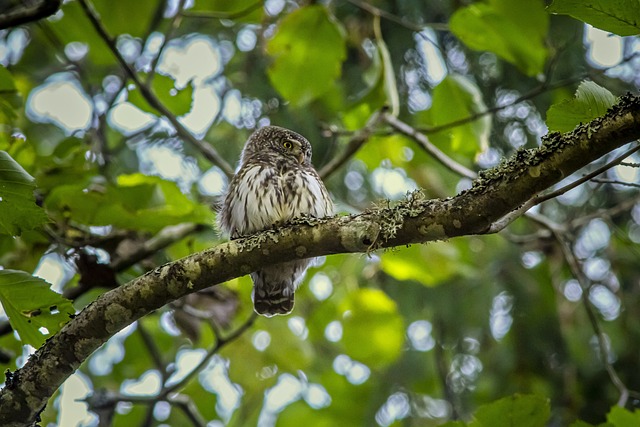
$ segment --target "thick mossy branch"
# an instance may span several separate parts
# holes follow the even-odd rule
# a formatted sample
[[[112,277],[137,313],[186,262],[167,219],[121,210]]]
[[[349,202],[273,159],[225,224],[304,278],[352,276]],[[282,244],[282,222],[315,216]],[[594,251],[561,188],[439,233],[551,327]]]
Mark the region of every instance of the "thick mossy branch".
[[[427,200],[418,191],[394,206],[372,209],[359,215],[321,219],[300,219],[280,230],[270,230],[245,238],[232,241],[157,268],[125,285],[104,294],[80,313],[33,355],[24,367],[13,373],[7,373],[6,386],[0,393],[0,426],[21,426],[33,423],[48,400],[67,377],[72,374],[88,356],[118,331],[146,314],[182,296],[249,273],[263,266],[288,260],[340,253],[366,252],[375,249],[451,238],[457,236],[487,233],[494,222],[517,209],[525,202],[577,170],[613,150],[640,137],[640,97],[627,95],[603,117],[581,126],[569,134],[549,134],[539,149],[519,151],[496,168],[482,172],[469,190],[449,199]]]

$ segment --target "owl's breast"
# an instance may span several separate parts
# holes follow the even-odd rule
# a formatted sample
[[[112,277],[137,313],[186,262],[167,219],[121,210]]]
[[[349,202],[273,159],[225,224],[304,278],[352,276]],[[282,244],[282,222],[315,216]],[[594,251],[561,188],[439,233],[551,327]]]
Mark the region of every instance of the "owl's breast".
[[[321,217],[332,214],[332,204],[323,184],[315,172],[302,169],[284,170],[261,164],[247,166],[241,169],[231,183],[225,201],[225,205],[221,213],[222,219],[221,223],[227,232],[233,236],[246,235],[269,228],[277,223],[283,223],[295,217],[306,215]]]

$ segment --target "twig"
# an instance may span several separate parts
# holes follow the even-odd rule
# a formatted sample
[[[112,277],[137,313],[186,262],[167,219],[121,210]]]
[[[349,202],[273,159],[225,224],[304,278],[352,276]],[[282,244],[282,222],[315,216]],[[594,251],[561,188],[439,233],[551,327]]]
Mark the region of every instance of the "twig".
[[[177,7],[177,12],[171,19],[169,26],[164,35],[164,39],[156,56],[152,61],[146,81],[149,85],[155,75],[157,65],[164,51],[167,46],[169,41],[172,39],[175,32],[180,25],[182,17],[182,13],[184,5],[187,0],[179,0]]]
[[[197,139],[182,125],[174,114],[160,101],[149,87],[140,78],[136,72],[120,53],[113,38],[108,33],[93,7],[88,0],[78,0],[82,7],[86,15],[98,33],[108,46],[126,73],[134,82],[147,102],[160,113],[167,118],[181,138],[192,144],[195,147],[203,154],[205,158],[218,167],[229,177],[234,175],[233,169],[219,154],[212,146]]]
[[[335,157],[321,168],[319,172],[320,177],[324,179],[331,175],[359,150],[368,140],[371,136],[374,129],[383,118],[385,115],[385,110],[384,108],[380,111],[374,112],[370,117],[365,126],[352,135],[347,145],[344,150],[339,156]]]
[[[470,115],[466,117],[446,123],[440,125],[424,127],[416,127],[417,130],[425,134],[431,134],[463,125],[479,119],[487,115],[494,114],[511,106],[516,105],[524,101],[532,98],[543,93],[560,87],[571,85],[583,80],[584,76],[580,76],[559,81],[555,83],[543,83],[527,93],[520,96],[514,100],[505,104],[494,106]]]
[[[137,330],[141,337],[144,343],[147,348],[148,352],[151,357],[156,368],[161,374],[164,381],[167,375],[167,369],[166,364],[162,361],[162,356],[151,335],[147,331],[140,321],[139,321],[137,325]]]
[[[199,427],[205,427],[207,423],[202,416],[196,407],[192,399],[188,396],[182,394],[178,394],[178,395],[171,397],[168,401],[182,410],[194,426]]]
[[[628,198],[619,202],[619,203],[612,207],[607,209],[601,209],[594,212],[594,213],[577,218],[571,221],[569,228],[574,229],[588,223],[595,218],[600,218],[604,217],[611,218],[629,210],[638,203],[640,203],[640,193],[634,197]]]
[[[591,181],[594,182],[604,184],[612,184],[619,185],[636,188],[640,188],[640,184],[635,183],[616,180],[603,179],[597,178],[592,178]]]
[[[226,337],[221,337],[219,333],[216,333],[217,340],[214,346],[210,349],[202,360],[181,380],[169,386],[165,386],[160,393],[160,397],[165,397],[177,391],[182,388],[197,374],[207,365],[212,357],[219,352],[221,348],[232,342],[240,336],[253,325],[257,317],[257,315],[253,312],[246,322]]]
[[[202,225],[190,223],[185,223],[172,226],[168,226],[164,228],[157,234],[143,243],[132,252],[121,258],[117,257],[112,260],[110,267],[116,271],[122,271],[131,266],[145,259],[159,251],[189,235],[202,229]]]
[[[445,347],[444,321],[438,316],[433,323],[434,333],[436,339],[436,343],[434,349],[434,356],[436,364],[436,369],[439,381],[444,392],[445,399],[448,401],[451,407],[451,420],[458,420],[460,417],[459,403],[456,394],[452,389],[450,382],[448,381],[449,375],[448,363],[447,363],[444,349]]]
[[[606,337],[598,321],[597,317],[589,300],[589,292],[591,288],[591,284],[585,275],[578,260],[565,239],[565,235],[559,227],[551,225],[550,230],[552,232],[559,244],[564,257],[574,277],[578,282],[582,289],[581,299],[587,313],[588,318],[596,337],[601,358],[610,379],[620,394],[617,405],[621,407],[625,406],[630,394],[630,391],[618,376],[610,361],[610,352],[607,343]]]
[[[378,16],[391,22],[393,22],[406,28],[413,31],[420,32],[428,27],[440,31],[449,31],[448,25],[443,23],[433,23],[417,24],[402,17],[399,17],[391,13],[381,9],[366,2],[358,0],[347,0],[352,4],[362,9],[375,16]]]
[[[447,168],[457,174],[470,179],[475,179],[477,175],[475,172],[456,162],[430,142],[427,136],[421,133],[416,129],[396,117],[388,114],[383,114],[383,120],[397,131],[409,137],[418,143],[422,148],[439,162]]]

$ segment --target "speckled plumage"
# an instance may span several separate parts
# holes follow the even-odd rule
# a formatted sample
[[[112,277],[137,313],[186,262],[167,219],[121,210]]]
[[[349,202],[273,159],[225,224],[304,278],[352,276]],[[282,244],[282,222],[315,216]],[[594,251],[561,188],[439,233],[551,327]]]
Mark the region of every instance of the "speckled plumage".
[[[274,126],[267,126],[258,130],[251,135],[244,147],[238,171],[231,181],[218,219],[219,228],[233,238],[248,235],[301,216],[324,217],[333,213],[333,204],[324,185],[311,163],[311,145],[303,136],[290,130]],[[254,282],[253,299],[256,312],[269,317],[278,314],[287,314],[292,310],[294,302],[294,292],[311,261],[307,259],[277,264],[250,274]]]

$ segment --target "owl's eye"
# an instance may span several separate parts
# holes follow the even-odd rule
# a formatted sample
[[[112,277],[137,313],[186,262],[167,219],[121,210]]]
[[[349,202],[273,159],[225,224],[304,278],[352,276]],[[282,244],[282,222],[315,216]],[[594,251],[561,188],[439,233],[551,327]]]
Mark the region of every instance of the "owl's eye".
[[[292,142],[288,141],[284,141],[283,144],[284,148],[289,149],[289,150],[293,148],[293,146]]]

